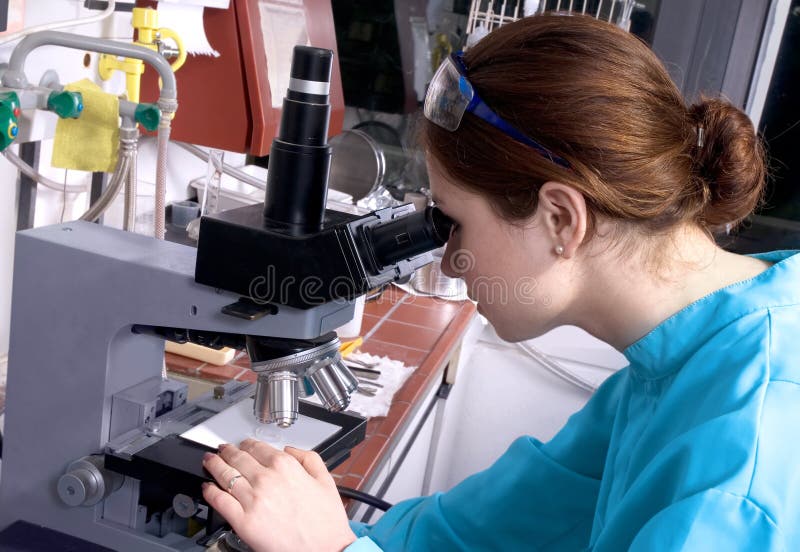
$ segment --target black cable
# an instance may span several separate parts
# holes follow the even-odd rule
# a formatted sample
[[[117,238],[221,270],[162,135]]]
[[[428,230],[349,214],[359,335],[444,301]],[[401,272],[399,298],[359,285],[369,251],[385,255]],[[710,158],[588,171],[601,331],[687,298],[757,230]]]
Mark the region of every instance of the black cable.
[[[340,496],[356,500],[364,503],[380,510],[385,511],[392,507],[392,504],[372,495],[347,487],[337,486]]]

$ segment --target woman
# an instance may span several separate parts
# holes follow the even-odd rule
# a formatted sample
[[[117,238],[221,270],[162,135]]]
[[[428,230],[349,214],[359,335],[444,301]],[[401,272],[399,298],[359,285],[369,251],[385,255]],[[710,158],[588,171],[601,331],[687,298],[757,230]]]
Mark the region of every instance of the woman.
[[[426,97],[424,137],[433,193],[441,209],[456,222],[443,264],[467,282],[474,300],[502,337],[510,341],[533,338],[561,324],[576,324],[624,353],[631,364],[610,378],[549,443],[520,437],[491,468],[464,481],[449,492],[398,503],[374,527],[348,526],[332,481],[317,455],[292,449],[283,452],[250,441],[209,456],[205,465],[224,487],[226,469],[244,474],[229,494],[210,484],[204,496],[256,550],[583,550],[800,550],[800,386],[800,257],[789,251],[742,257],[716,247],[710,232],[735,225],[751,213],[762,196],[765,172],[761,149],[749,119],[735,107],[713,98],[688,107],[654,54],[630,34],[587,17],[534,16],[496,30],[461,57],[455,56],[438,71]],[[486,282],[505,284],[506,301],[497,296],[499,287]]]

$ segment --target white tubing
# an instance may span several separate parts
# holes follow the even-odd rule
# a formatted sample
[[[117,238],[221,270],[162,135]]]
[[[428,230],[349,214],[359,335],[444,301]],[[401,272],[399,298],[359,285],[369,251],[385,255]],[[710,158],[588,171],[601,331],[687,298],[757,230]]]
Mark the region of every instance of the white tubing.
[[[50,179],[46,177],[34,169],[13,152],[7,149],[2,152],[5,158],[15,166],[21,172],[30,178],[45,186],[58,192],[75,193],[82,193],[88,190],[86,185],[66,185]]]
[[[167,174],[167,153],[169,138],[171,130],[170,116],[163,113],[159,125],[157,139],[157,163],[155,197],[154,226],[154,236],[158,239],[164,239],[165,233],[166,178]]]
[[[561,379],[573,385],[586,391],[593,392],[597,390],[597,385],[590,381],[576,374],[530,344],[530,343],[520,342],[515,345],[542,365],[546,369]]]
[[[221,171],[226,174],[242,182],[261,190],[266,190],[266,183],[251,175],[237,168],[225,163],[222,163]],[[209,154],[200,148],[192,144],[176,141],[172,142],[202,160],[207,162],[209,158]]]
[[[72,27],[100,21],[110,16],[115,10],[115,0],[108,0],[107,8],[99,14],[80,19],[74,19],[66,20],[44,24],[37,26],[28,28],[12,34],[0,38],[0,45],[2,45],[16,40],[35,32],[57,29],[67,27]]]

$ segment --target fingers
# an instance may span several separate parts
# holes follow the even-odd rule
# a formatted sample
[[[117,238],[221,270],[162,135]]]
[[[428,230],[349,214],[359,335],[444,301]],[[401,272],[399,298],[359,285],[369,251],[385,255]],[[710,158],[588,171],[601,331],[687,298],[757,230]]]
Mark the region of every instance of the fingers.
[[[246,505],[252,501],[253,493],[252,487],[246,476],[239,470],[231,466],[222,458],[219,455],[208,453],[203,457],[203,465],[208,472],[212,475],[217,482],[220,488],[232,495],[231,497],[241,502]],[[233,478],[238,475],[242,475],[234,480]]]
[[[272,446],[265,442],[252,439],[247,439],[240,444],[241,449],[247,452],[263,466],[274,468],[284,467],[287,460],[294,462],[293,458],[288,456],[282,451]]]
[[[296,458],[309,474],[316,479],[322,479],[326,480],[330,478],[329,472],[324,462],[316,452],[312,451],[307,451],[288,446],[283,450],[288,454]]]
[[[303,450],[288,446],[282,451],[262,441],[247,439],[240,444],[241,450],[247,452],[262,465],[280,471],[284,469],[291,469],[299,463],[309,475],[315,479],[327,481],[330,477],[329,471],[320,457],[316,452]]]
[[[219,447],[219,456],[229,465],[236,469],[240,473],[251,482],[255,480],[263,470],[263,466],[247,452],[240,449],[234,445],[224,444]]]
[[[233,496],[211,483],[203,483],[202,493],[209,506],[215,510],[221,515],[233,526],[237,526],[244,516],[244,511],[240,502]]]

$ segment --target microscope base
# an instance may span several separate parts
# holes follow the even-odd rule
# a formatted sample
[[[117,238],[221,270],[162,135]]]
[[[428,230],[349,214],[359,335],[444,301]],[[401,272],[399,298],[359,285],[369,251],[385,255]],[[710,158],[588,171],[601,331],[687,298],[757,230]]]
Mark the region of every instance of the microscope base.
[[[23,521],[17,521],[0,532],[0,550],[11,552],[40,552],[44,550],[51,552],[72,552],[78,550],[85,552],[113,552],[111,549],[50,529]]]

